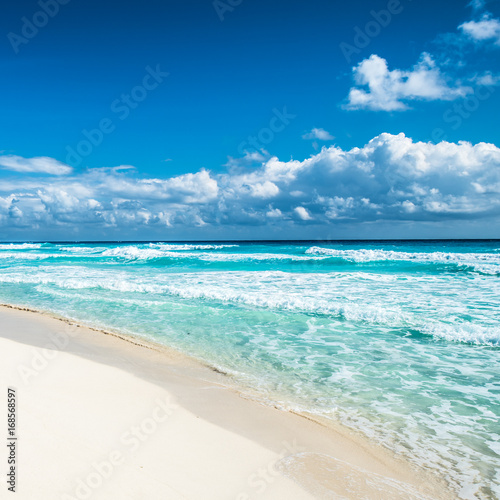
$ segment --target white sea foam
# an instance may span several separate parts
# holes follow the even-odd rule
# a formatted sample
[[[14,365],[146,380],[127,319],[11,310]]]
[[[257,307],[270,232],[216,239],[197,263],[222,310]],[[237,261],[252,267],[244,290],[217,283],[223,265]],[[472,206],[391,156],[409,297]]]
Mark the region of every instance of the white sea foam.
[[[28,243],[18,244],[14,244],[10,243],[12,244],[0,244],[0,250],[23,250],[36,249],[40,249],[42,246],[42,244],[34,244]]]
[[[343,259],[347,261],[359,263],[371,262],[396,261],[404,261],[424,263],[451,264],[459,266],[471,267],[480,272],[487,274],[496,274],[500,273],[500,255],[488,253],[458,253],[436,252],[427,253],[423,252],[407,252],[377,249],[342,250],[336,249],[317,247],[312,247],[306,250],[306,254],[317,255],[324,255]]]
[[[83,246],[61,246],[57,248],[59,251],[77,254],[99,254],[103,252],[108,248],[104,247]]]
[[[399,307],[378,304],[357,303],[347,298],[334,298],[327,295],[328,289],[335,278],[331,276],[321,275],[315,290],[304,291],[307,277],[290,275],[280,272],[244,273],[238,272],[228,273],[170,274],[167,279],[168,283],[158,278],[133,278],[127,274],[105,273],[85,269],[83,273],[79,267],[55,268],[56,272],[42,272],[35,270],[31,273],[0,274],[0,282],[11,283],[51,284],[63,289],[95,289],[152,295],[167,295],[189,300],[199,300],[216,301],[225,304],[233,303],[256,308],[312,314],[340,318],[350,321],[373,323],[384,325],[401,326],[412,322],[411,316],[403,312]],[[288,290],[285,294],[284,287]]]
[[[198,253],[198,251],[219,250],[236,247],[239,245],[212,245],[182,244],[161,244],[151,243],[146,246],[140,245],[119,246],[114,248],[103,249],[102,256],[120,257],[133,260],[151,260],[163,258],[183,258],[190,257],[210,260],[211,259],[217,260],[217,255],[211,252],[205,253]],[[225,254],[219,254],[222,255],[221,260],[223,260]],[[186,253],[190,251],[195,253]]]
[[[6,252],[0,251],[0,258],[5,260],[12,259],[13,261],[32,260],[44,260],[53,257],[59,257],[55,254],[46,254],[40,253],[38,254],[34,253],[30,253]]]
[[[452,292],[450,301],[444,302],[442,297],[426,294],[426,303],[419,303],[420,295],[426,288],[431,278],[399,283],[395,277],[361,273],[324,273],[314,275],[276,271],[248,272],[226,272],[170,273],[163,277],[153,273],[137,276],[124,272],[90,269],[77,266],[52,266],[48,268],[23,268],[22,272],[0,273],[0,283],[25,283],[51,285],[60,289],[76,290],[95,289],[151,296],[168,296],[191,300],[214,301],[223,304],[238,304],[254,308],[310,314],[343,319],[348,321],[382,325],[386,327],[406,328],[449,341],[493,345],[500,345],[500,329],[480,324],[479,316],[475,321],[464,321],[459,318],[461,314],[468,314],[466,309],[458,308]],[[445,318],[457,317],[455,324],[438,321],[441,315]],[[482,297],[475,298],[470,288],[470,305],[478,299],[482,305]],[[425,312],[426,307],[431,315],[439,307],[440,312],[435,318],[429,317]],[[408,293],[411,289],[415,292],[413,298],[409,300]],[[422,312],[418,315],[411,311],[416,308]],[[149,248],[147,252],[158,252]]]
[[[500,327],[489,327],[472,323],[464,324],[465,323],[455,325],[433,322],[425,325],[420,329],[423,333],[431,335],[436,338],[443,339],[455,342],[461,342],[482,345],[500,346]]]
[[[204,251],[200,252],[181,252],[170,249],[154,248],[143,248],[136,246],[123,246],[105,250],[102,255],[106,257],[110,257],[121,258],[129,260],[155,260],[163,258],[172,259],[192,259],[211,262],[233,262],[256,261],[300,261],[323,260],[328,257],[320,256],[311,256],[287,254],[257,253],[246,254],[242,253],[224,253],[208,252]]]
[[[151,248],[157,248],[161,250],[179,251],[196,250],[219,250],[227,248],[234,248],[239,247],[239,245],[233,244],[180,244],[152,243],[148,245]]]
[[[177,254],[170,252],[165,252],[160,250],[149,248],[140,248],[136,246],[128,246],[124,247],[120,247],[112,248],[106,250],[102,252],[102,255],[106,257],[119,257],[131,260],[148,260],[177,255]]]

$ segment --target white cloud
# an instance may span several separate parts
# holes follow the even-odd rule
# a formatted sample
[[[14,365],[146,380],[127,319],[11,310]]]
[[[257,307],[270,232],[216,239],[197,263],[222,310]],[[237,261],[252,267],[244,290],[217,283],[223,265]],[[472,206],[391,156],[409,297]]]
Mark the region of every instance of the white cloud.
[[[321,128],[313,128],[311,131],[303,135],[302,138],[306,140],[313,140],[330,141],[334,139],[334,136],[333,136],[327,131]]]
[[[104,172],[97,169],[90,174],[96,181],[101,183],[102,188],[111,193],[117,196],[121,196],[125,198],[132,197],[136,199],[159,200],[167,200],[171,202],[185,203],[190,204],[205,203],[210,201],[216,199],[218,191],[217,181],[211,177],[208,171],[202,170],[194,174],[190,173],[167,179],[160,179],[154,178],[137,180],[115,171],[115,175],[111,176]]]
[[[273,208],[270,206],[268,211],[266,214],[267,217],[273,219],[278,219],[283,217],[283,212],[282,214],[281,210]]]
[[[270,198],[274,197],[278,195],[280,190],[277,185],[270,181],[266,181],[262,183],[257,183],[249,186],[252,196],[262,198]]]
[[[5,155],[0,157],[0,166],[7,170],[22,173],[41,173],[53,175],[66,175],[72,173],[72,168],[69,166],[52,158],[46,157],[25,158],[14,155]]]
[[[296,207],[294,210],[295,214],[302,220],[305,221],[312,220],[312,218],[308,211],[304,207],[300,206],[301,207]]]
[[[480,43],[488,41],[492,41],[495,45],[500,46],[500,20],[492,17],[490,13],[485,13],[479,21],[469,21],[460,25],[459,28],[465,35],[475,42]]]
[[[486,3],[485,0],[473,0],[467,5],[471,7],[472,7],[474,11],[482,10],[484,8]]]
[[[355,82],[356,86],[350,89],[346,109],[366,109],[378,111],[402,111],[408,109],[408,101],[417,100],[452,100],[464,96],[473,90],[462,86],[451,87],[429,54],[423,53],[418,63],[410,70],[389,70],[387,61],[375,54],[364,60],[353,68]]]
[[[490,72],[486,72],[480,75],[475,75],[472,79],[471,77],[471,82],[479,86],[493,87],[499,85],[500,85],[500,74],[495,75]]]
[[[141,178],[134,169],[92,169],[76,175],[45,178],[24,176],[0,182],[0,225],[5,235],[5,228],[66,228],[71,231],[84,228],[101,228],[106,233],[113,228],[129,233],[140,228],[161,232],[167,228],[208,228],[262,226],[270,225],[288,228],[310,221],[326,226],[350,223],[421,222],[460,220],[500,220],[500,149],[492,144],[415,142],[403,134],[395,135],[384,133],[374,138],[366,145],[348,150],[332,146],[302,161],[294,160],[284,162],[273,156],[254,169],[215,174],[205,170],[169,178]]]

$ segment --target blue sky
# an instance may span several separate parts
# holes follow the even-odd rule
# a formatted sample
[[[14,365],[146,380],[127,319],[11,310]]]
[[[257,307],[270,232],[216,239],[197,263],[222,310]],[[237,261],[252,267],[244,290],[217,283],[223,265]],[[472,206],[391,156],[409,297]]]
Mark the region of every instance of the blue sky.
[[[500,1],[399,0],[334,2],[323,0],[298,1],[228,0],[143,1],[19,0],[6,8],[0,22],[0,68],[0,238],[4,240],[65,239],[372,238],[451,237],[499,237],[500,220],[500,142],[498,120],[500,113]]]

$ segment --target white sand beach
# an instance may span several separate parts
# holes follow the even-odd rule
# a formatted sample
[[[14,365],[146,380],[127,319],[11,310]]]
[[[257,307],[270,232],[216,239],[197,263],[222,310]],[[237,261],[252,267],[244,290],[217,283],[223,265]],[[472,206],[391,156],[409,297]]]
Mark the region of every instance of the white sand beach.
[[[0,359],[1,403],[3,414],[7,414],[7,391],[9,387],[16,389],[16,465],[15,498],[21,500],[115,499],[160,500],[173,499],[212,500],[345,498],[352,499],[437,499],[454,498],[443,481],[414,468],[380,447],[341,427],[326,425],[296,414],[260,404],[235,388],[228,377],[176,352],[83,327],[38,313],[0,307]],[[0,449],[1,477],[0,498],[9,498],[6,481],[7,451],[5,438]]]

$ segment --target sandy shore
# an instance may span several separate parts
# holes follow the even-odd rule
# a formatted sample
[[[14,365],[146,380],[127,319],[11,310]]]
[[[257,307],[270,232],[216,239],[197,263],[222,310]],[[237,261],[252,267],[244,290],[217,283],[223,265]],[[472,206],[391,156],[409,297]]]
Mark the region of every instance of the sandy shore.
[[[12,498],[33,500],[106,499],[168,500],[181,499],[219,500],[340,498],[359,499],[381,499],[453,498],[442,481],[422,471],[417,471],[385,450],[340,427],[326,426],[302,416],[263,405],[246,397],[232,386],[228,378],[176,352],[134,342],[36,313],[0,307],[0,402],[4,429],[0,455],[0,498],[9,498],[5,473],[8,469],[7,426],[7,393],[9,386],[16,390],[16,493]]]

